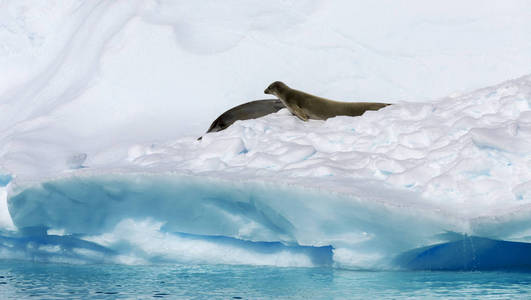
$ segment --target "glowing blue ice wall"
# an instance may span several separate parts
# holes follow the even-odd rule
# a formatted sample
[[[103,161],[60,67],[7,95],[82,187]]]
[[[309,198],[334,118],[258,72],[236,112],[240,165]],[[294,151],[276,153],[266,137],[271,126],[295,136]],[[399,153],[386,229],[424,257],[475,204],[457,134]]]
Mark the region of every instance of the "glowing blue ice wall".
[[[450,270],[455,271],[459,270],[464,271],[487,270],[523,270],[527,271],[531,270],[531,243],[514,242],[494,240],[486,238],[462,236],[463,237],[455,241],[421,248],[409,251],[398,256],[395,261],[397,265],[410,270]]]
[[[183,234],[207,237],[218,236],[246,242],[269,242],[278,243],[275,249],[281,252],[280,245],[287,247],[311,247],[320,254],[307,255],[309,263],[298,263],[294,265],[337,265],[355,268],[388,268],[387,264],[394,255],[430,242],[435,235],[445,230],[444,225],[427,210],[419,214],[418,208],[403,204],[413,194],[389,191],[370,182],[351,183],[353,188],[359,185],[359,197],[276,183],[215,179],[202,176],[133,174],[123,175],[77,176],[30,185],[13,187],[8,198],[8,205],[13,221],[18,228],[46,228],[50,232],[79,236],[115,250],[125,243],[116,239],[116,235],[135,235],[135,240],[128,240],[130,250],[148,237],[164,233]],[[255,244],[237,244],[244,249],[258,249]],[[142,257],[149,257],[149,245],[142,247]],[[215,241],[207,240],[217,247],[222,241]],[[401,205],[390,205],[389,201],[398,201]],[[122,233],[136,227],[139,231]],[[160,247],[169,247],[170,243],[162,243]],[[114,234],[111,243],[107,235]],[[325,251],[318,247],[327,247]],[[192,261],[198,261],[195,255]]]
[[[223,180],[201,176],[190,176],[170,174],[119,174],[121,175],[76,176],[30,185],[13,187],[8,198],[9,211],[15,224],[20,230],[17,236],[4,236],[0,246],[10,253],[23,252],[39,259],[60,258],[84,261],[153,262],[234,263],[288,266],[334,266],[363,269],[385,269],[394,268],[419,269],[468,269],[526,268],[531,247],[524,243],[513,243],[477,238],[459,239],[444,237],[441,233],[457,230],[459,222],[438,211],[422,206],[412,193],[389,190],[370,181],[353,182],[351,188],[356,193],[344,194],[311,188],[260,181]]]

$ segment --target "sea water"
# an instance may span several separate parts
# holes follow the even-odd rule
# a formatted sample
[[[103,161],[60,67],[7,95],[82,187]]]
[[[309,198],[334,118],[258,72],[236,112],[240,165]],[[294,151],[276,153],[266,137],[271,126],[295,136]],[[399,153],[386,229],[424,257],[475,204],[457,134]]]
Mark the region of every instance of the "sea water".
[[[329,268],[293,268],[217,265],[185,265],[181,264],[143,265],[139,266],[102,264],[86,265],[35,263],[24,261],[4,260],[0,262],[0,299],[153,299],[157,298],[172,299],[269,299],[278,298],[301,299],[388,299],[431,298],[440,297],[448,299],[477,298],[481,297],[490,298],[522,299],[531,297],[531,273],[515,272],[440,272],[418,271],[357,271]]]

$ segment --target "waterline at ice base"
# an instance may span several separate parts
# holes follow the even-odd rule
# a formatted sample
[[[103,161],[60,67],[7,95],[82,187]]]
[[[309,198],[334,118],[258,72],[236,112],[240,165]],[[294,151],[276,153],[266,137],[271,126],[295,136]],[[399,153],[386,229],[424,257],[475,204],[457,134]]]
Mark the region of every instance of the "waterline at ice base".
[[[0,257],[49,262],[144,264],[163,262],[281,266],[285,267],[316,266],[361,270],[529,270],[531,264],[531,76],[524,76],[494,86],[428,103],[399,102],[378,111],[366,112],[362,117],[337,117],[326,120],[302,122],[285,110],[258,119],[238,121],[224,131],[206,134],[200,142],[194,135],[165,142],[112,147],[87,153],[34,149],[31,133],[11,139],[1,156],[2,233],[0,244]]]

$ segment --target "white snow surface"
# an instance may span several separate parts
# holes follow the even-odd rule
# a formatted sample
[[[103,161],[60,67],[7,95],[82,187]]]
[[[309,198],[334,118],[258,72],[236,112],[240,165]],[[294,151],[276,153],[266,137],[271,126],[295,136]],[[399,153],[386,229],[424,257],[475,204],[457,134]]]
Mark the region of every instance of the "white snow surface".
[[[188,137],[166,143],[134,146],[129,149],[127,159],[135,170],[145,170],[149,172],[175,172],[198,175],[218,176],[224,178],[268,180],[355,195],[358,188],[348,183],[363,180],[373,180],[387,188],[412,191],[425,203],[471,220],[485,216],[501,216],[518,212],[528,207],[531,201],[531,76],[525,76],[518,79],[456,97],[449,97],[428,103],[398,103],[377,111],[369,111],[360,117],[340,116],[323,121],[311,120],[307,122],[300,121],[285,109],[262,118],[237,122],[226,130],[205,135],[200,142]],[[395,202],[392,198],[385,201]]]
[[[127,159],[134,165],[149,170],[175,171],[182,170],[195,174],[223,173],[219,176],[268,179],[298,183],[315,188],[325,188],[332,191],[352,193],[348,182],[368,179],[378,181],[384,186],[413,191],[431,204],[452,210],[455,214],[470,217],[479,217],[483,215],[498,215],[519,210],[531,203],[531,110],[531,75],[456,97],[450,97],[428,103],[398,103],[377,111],[369,111],[360,117],[341,116],[322,121],[312,120],[304,122],[291,115],[286,109],[259,119],[237,122],[225,131],[207,134],[199,142],[186,138],[163,144],[130,147]]]
[[[59,165],[58,156],[80,153],[92,154],[115,146],[171,140],[177,137],[201,135],[218,115],[230,108],[247,101],[267,98],[263,91],[272,81],[281,80],[296,88],[333,99],[349,101],[395,102],[399,101],[428,102],[451,94],[473,90],[529,74],[531,69],[531,3],[527,1],[447,1],[436,3],[417,0],[397,1],[328,1],[318,0],[296,1],[157,1],[153,0],[111,1],[21,1],[0,1],[0,165],[4,167],[5,156],[27,154],[27,172],[33,173]]]
[[[91,234],[86,239],[116,250],[124,244],[132,245],[118,262],[148,261],[151,256],[190,257],[184,261],[262,264],[289,266],[312,265],[312,258],[296,249],[269,255],[249,250],[248,246],[236,246],[172,235],[161,229],[201,236],[217,235],[254,242],[281,242],[287,245],[334,246],[334,263],[346,267],[375,268],[402,251],[441,241],[437,235],[449,231],[509,240],[531,241],[531,74],[531,21],[531,4],[527,1],[447,1],[439,3],[420,1],[200,1],[137,1],[0,1],[0,227],[6,231],[25,226],[45,225],[58,232]],[[267,98],[261,91],[275,79],[314,94],[338,100],[390,102],[395,105],[357,117],[338,117],[323,121],[302,122],[285,110],[259,119],[237,122],[224,131],[205,135],[202,141],[195,141],[221,112],[246,101]],[[178,204],[148,197],[153,184],[166,196],[176,189],[195,199]],[[95,211],[77,209],[75,200],[88,203],[94,194],[105,200],[91,206]],[[91,223],[91,215],[103,218],[115,214],[111,221]],[[13,201],[21,195],[36,202]],[[124,201],[107,206],[107,202],[122,197]],[[103,195],[85,188],[102,187]],[[160,211],[149,210],[159,204]]]

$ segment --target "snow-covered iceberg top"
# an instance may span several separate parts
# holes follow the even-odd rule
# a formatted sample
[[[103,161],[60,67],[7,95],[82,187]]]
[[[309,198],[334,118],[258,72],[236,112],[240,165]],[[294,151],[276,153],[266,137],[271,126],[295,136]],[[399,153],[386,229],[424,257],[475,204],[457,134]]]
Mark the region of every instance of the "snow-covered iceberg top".
[[[531,75],[464,95],[445,98],[431,103],[401,103],[376,111],[369,111],[360,117],[338,117],[322,121],[301,122],[286,110],[258,119],[238,122],[224,131],[205,135],[201,142],[183,139],[160,145],[137,146],[130,148],[127,159],[136,167],[153,172],[165,171],[204,174],[214,173],[223,178],[244,178],[288,183],[356,195],[355,183],[361,180],[375,180],[383,188],[412,191],[430,205],[452,210],[456,215],[475,217],[504,214],[519,210],[531,201]]]
[[[201,141],[188,137],[165,143],[131,146],[86,157],[82,154],[65,157],[67,170],[34,176],[15,176],[9,185],[8,204],[14,224],[20,228],[43,228],[64,234],[82,234],[84,240],[119,252],[126,248],[128,257],[148,259],[158,258],[205,262],[247,263],[282,265],[316,265],[333,263],[342,266],[362,268],[388,267],[395,256],[408,250],[452,239],[452,232],[506,240],[529,241],[531,226],[531,75],[463,95],[450,97],[431,103],[398,103],[377,111],[370,111],[359,117],[338,117],[323,121],[302,122],[285,110],[256,120],[238,121],[224,131],[205,135]],[[271,254],[267,245],[250,243],[277,243],[283,244]],[[212,240],[213,235],[233,240]]]

